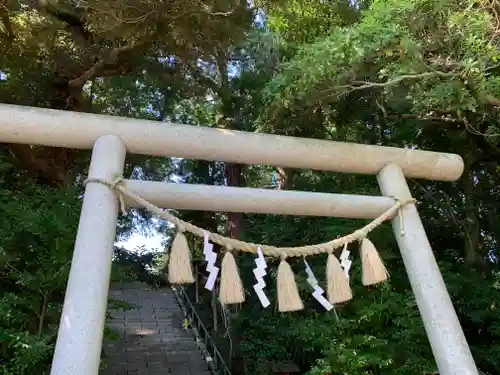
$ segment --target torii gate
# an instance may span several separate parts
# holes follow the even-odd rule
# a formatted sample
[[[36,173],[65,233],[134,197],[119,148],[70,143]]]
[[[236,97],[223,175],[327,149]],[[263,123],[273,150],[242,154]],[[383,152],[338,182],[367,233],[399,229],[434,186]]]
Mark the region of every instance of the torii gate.
[[[344,217],[349,218],[375,218],[395,204],[394,198],[409,200],[411,196],[405,177],[444,181],[456,181],[463,173],[463,162],[460,155],[270,135],[83,113],[0,104],[0,141],[5,142],[93,150],[88,177],[112,180],[122,175],[126,153],[251,164],[266,164],[275,166],[376,175],[383,196],[348,195],[165,183],[125,180],[125,186],[156,206],[180,209]],[[86,188],[68,283],[50,375],[98,375],[112,259],[119,205],[115,192],[101,184],[88,184]],[[404,225],[405,236],[396,236],[413,291],[438,368],[441,375],[479,375],[415,205],[407,204],[391,222],[396,235]]]

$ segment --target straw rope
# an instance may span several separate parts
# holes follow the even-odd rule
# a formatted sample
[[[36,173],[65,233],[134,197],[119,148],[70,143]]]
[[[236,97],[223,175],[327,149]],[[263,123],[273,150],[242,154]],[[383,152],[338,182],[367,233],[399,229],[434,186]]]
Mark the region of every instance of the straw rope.
[[[264,255],[274,257],[280,257],[282,258],[315,255],[323,253],[329,253],[336,249],[353,242],[361,240],[366,237],[368,233],[372,231],[379,226],[385,221],[392,218],[395,213],[406,205],[416,201],[412,198],[405,201],[395,198],[395,204],[381,215],[363,227],[345,236],[320,244],[295,247],[278,247],[260,244],[250,243],[223,236],[216,233],[212,233],[180,219],[168,212],[156,206],[125,188],[123,184],[124,179],[120,177],[113,181],[97,178],[90,178],[85,180],[84,184],[91,183],[97,183],[102,184],[116,191],[118,196],[122,213],[126,214],[124,197],[131,199],[150,212],[174,224],[179,231],[186,231],[202,238],[208,233],[210,241],[218,244],[230,250],[237,250],[245,252],[256,253],[260,246]],[[402,236],[404,233],[403,226],[401,226],[402,230]]]

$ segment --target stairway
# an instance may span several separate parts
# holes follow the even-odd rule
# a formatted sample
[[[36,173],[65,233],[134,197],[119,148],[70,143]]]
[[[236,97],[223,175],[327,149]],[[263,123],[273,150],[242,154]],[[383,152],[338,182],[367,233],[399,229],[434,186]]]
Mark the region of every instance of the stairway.
[[[154,289],[147,285],[139,282],[134,282],[113,286],[110,291],[110,298],[124,301],[139,307],[128,311],[118,310],[109,310],[113,318],[107,322],[107,326],[120,334],[120,340],[104,340],[103,345],[104,357],[101,375],[211,375],[191,332],[183,328],[183,322],[184,316],[172,290],[168,288]]]

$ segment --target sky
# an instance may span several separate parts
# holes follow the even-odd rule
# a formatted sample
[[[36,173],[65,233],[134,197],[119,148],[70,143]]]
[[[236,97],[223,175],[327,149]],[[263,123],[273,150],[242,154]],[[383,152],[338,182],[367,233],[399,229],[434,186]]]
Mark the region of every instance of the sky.
[[[159,251],[163,250],[162,240],[163,242],[164,235],[160,233],[156,233],[151,236],[146,236],[142,234],[138,233],[134,233],[125,241],[120,241],[122,242],[117,241],[114,245],[125,248],[130,251],[134,251],[138,248],[142,246],[146,247],[149,250],[157,249]]]

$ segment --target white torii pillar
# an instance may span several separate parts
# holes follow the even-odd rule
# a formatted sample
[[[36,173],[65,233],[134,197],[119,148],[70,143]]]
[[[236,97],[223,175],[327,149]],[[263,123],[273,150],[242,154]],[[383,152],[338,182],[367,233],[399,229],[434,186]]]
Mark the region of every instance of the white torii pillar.
[[[415,204],[406,204],[392,221],[393,229],[423,322],[440,375],[478,375],[478,371],[457,316],[422,223],[416,208]],[[404,201],[411,198],[411,194],[401,167],[395,164],[389,164],[382,169],[378,176],[378,181],[383,195],[396,197]]]
[[[116,233],[116,223],[119,207],[118,201],[114,191],[103,185],[90,182],[86,187],[65,298],[51,370],[51,375],[97,375],[99,368],[109,286],[113,250]],[[112,180],[122,175],[126,151],[124,144],[118,137],[110,135],[101,137],[96,141],[93,150],[88,177]]]

